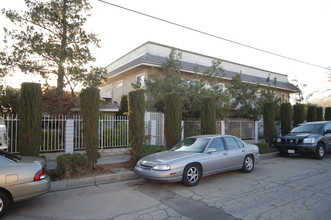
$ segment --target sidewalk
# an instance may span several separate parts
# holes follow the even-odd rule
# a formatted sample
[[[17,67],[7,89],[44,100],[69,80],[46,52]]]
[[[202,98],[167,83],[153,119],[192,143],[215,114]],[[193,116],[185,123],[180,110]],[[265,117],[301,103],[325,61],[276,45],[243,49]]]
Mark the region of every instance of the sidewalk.
[[[89,177],[72,179],[68,179],[57,181],[51,181],[51,191],[56,191],[88,186],[95,185],[103,184],[121,181],[134,179],[138,178],[133,172],[124,168],[116,168],[112,170],[115,173],[110,174],[94,176]],[[130,160],[130,156],[127,154],[122,154],[118,155],[111,155],[101,156],[97,161],[97,165],[117,163],[126,162]],[[56,170],[56,160],[52,159],[53,160],[46,160],[47,170]]]

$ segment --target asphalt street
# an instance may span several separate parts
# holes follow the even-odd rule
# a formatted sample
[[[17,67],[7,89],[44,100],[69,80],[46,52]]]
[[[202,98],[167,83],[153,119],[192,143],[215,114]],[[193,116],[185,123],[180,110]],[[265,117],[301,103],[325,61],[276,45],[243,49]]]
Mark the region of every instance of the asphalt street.
[[[226,219],[253,219],[292,219],[323,220],[331,219],[331,156],[329,153],[322,161],[306,157],[291,157],[287,158],[279,157],[263,160],[255,166],[255,170],[250,174],[234,171],[203,178],[197,186],[191,187],[185,187],[179,183],[163,184],[151,182],[140,179],[52,192],[43,195],[30,200],[15,204],[3,219],[65,219],[112,219],[117,220],[144,219]]]

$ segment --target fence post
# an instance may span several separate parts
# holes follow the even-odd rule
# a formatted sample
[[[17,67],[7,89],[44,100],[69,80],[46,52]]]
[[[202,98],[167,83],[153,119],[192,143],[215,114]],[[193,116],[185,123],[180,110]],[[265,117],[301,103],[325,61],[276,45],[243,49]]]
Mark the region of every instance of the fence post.
[[[74,120],[72,119],[68,119],[66,120],[65,137],[65,153],[68,154],[72,154],[74,150]]]
[[[225,135],[225,121],[222,120],[221,123],[221,135]]]

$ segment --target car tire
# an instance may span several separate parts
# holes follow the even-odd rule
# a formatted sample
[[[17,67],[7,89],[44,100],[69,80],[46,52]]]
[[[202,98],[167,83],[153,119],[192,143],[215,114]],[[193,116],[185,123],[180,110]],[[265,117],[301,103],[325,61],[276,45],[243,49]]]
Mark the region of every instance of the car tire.
[[[325,155],[325,147],[322,143],[318,143],[316,147],[315,158],[318,159],[323,159]]]
[[[189,164],[185,167],[183,175],[182,182],[185,186],[193,186],[197,185],[200,180],[201,176],[202,173],[201,168],[199,164]]]
[[[10,207],[11,203],[10,197],[4,192],[0,191],[0,218],[7,212]]]
[[[244,160],[242,170],[243,172],[248,173],[252,172],[254,168],[254,157],[251,155],[247,155]]]

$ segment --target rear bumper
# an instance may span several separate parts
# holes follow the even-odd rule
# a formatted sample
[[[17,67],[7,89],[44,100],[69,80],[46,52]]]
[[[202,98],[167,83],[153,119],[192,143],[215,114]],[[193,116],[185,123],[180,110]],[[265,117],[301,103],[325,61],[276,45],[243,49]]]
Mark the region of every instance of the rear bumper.
[[[47,175],[46,178],[42,180],[16,185],[10,186],[8,189],[12,195],[14,203],[15,202],[16,202],[28,199],[45,193],[49,192],[51,185],[50,179]]]

